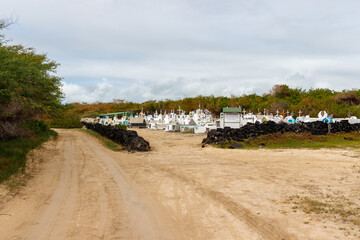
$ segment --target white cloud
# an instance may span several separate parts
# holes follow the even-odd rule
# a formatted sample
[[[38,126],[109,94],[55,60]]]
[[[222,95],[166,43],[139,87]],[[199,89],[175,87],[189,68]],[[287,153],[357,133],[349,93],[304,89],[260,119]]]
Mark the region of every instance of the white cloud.
[[[180,1],[150,0],[145,1],[133,0],[62,0],[14,0],[1,2],[0,18],[13,15],[20,20],[4,33],[15,42],[35,47],[41,52],[47,52],[49,57],[61,63],[58,73],[64,78],[64,90],[67,102],[76,101],[110,101],[114,98],[141,101],[152,99],[177,98],[185,96],[208,95],[223,95],[267,92],[273,84],[284,83],[294,87],[327,87],[338,90],[345,88],[359,88],[360,69],[358,67],[360,52],[360,20],[359,16],[360,2],[356,0],[349,0],[345,3],[339,0],[297,1],[275,0],[271,1],[255,0],[184,0]]]
[[[116,87],[108,82],[107,79],[102,79],[102,81],[96,84],[92,85],[84,85],[73,83],[69,83],[63,82],[62,90],[65,94],[66,102],[84,102],[107,101],[111,101],[116,93]]]

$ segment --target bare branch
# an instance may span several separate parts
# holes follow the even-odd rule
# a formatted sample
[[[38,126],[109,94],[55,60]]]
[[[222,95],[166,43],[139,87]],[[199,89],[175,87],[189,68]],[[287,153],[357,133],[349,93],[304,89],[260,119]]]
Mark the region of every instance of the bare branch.
[[[0,19],[0,29],[4,29],[17,22],[15,21],[17,20],[12,19]]]

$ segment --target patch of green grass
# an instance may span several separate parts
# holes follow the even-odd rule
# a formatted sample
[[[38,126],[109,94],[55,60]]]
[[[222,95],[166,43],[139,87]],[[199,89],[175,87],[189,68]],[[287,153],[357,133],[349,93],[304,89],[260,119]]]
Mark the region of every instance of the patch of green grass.
[[[251,138],[240,142],[238,142],[244,146],[242,149],[256,149],[263,148],[272,149],[303,148],[313,149],[328,148],[360,148],[360,133],[354,132],[350,133],[339,133],[324,135],[312,135],[308,133],[294,134],[296,133],[283,133],[285,134],[277,133],[260,136],[256,138]],[[218,144],[218,147],[228,148],[232,143],[227,142],[222,145]]]
[[[29,151],[38,147],[45,142],[51,137],[56,137],[57,133],[51,130],[46,130],[40,133],[35,134],[30,137],[21,139],[16,139],[5,141],[0,142],[0,183],[10,178],[14,174],[18,173],[19,171],[24,173],[25,171],[27,155]]]
[[[107,138],[102,136],[98,133],[92,130],[86,129],[79,129],[79,130],[89,134],[97,138],[104,146],[113,151],[121,151],[123,148],[123,146]]]

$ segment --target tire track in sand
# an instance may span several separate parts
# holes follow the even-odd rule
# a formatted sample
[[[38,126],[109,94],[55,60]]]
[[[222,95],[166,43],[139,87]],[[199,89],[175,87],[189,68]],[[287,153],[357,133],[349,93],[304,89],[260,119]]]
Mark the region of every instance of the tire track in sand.
[[[271,240],[296,240],[297,237],[288,233],[283,229],[268,221],[254,214],[250,211],[224,194],[220,192],[215,191],[202,187],[201,184],[195,181],[177,173],[173,170],[169,168],[162,166],[157,165],[150,163],[150,166],[155,169],[159,170],[167,175],[168,177],[176,179],[189,185],[202,195],[207,197],[212,200],[221,205],[229,212],[238,219],[243,222],[260,235],[262,236],[262,239]]]
[[[63,166],[57,188],[51,197],[49,203],[42,213],[36,225],[32,227],[30,231],[26,235],[25,239],[35,239],[39,240],[44,239],[54,239],[55,236],[58,239],[65,238],[67,231],[70,226],[70,222],[75,206],[78,189],[78,169],[72,134],[69,135],[62,141],[65,141],[64,147],[62,152],[64,152],[64,159]]]
[[[86,137],[83,138],[86,143],[97,156],[97,159],[102,161],[115,182],[116,182],[117,186],[121,193],[124,204],[128,212],[128,215],[135,239],[186,239],[186,232],[176,230],[177,226],[173,222],[172,218],[166,215],[160,205],[151,199],[130,177],[120,166],[119,164],[106,153],[107,149],[106,149],[92,137]],[[84,136],[84,133],[79,133]]]
[[[73,218],[73,225],[70,230],[68,236],[69,239],[132,239],[132,234],[129,230],[128,223],[129,222],[123,207],[123,200],[120,195],[116,185],[111,176],[108,172],[104,164],[87,144],[84,144],[84,137],[81,133],[76,135],[76,140],[78,152],[80,156],[79,161],[80,170],[79,177],[79,196],[76,209]]]

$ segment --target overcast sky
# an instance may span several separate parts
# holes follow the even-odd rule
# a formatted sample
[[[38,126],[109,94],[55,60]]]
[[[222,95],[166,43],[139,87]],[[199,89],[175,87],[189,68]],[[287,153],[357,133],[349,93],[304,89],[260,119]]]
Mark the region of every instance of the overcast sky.
[[[336,90],[360,88],[360,0],[163,0],[0,0],[0,18],[15,18],[18,22],[3,32],[13,42],[36,48],[39,53],[47,53],[49,58],[61,64],[57,72],[63,79],[64,102],[80,102],[111,101],[116,98],[140,102],[152,99],[175,99],[200,95],[221,95],[226,96],[268,92],[274,84],[287,84],[292,87],[313,88],[330,88]]]

